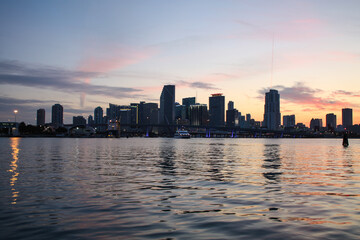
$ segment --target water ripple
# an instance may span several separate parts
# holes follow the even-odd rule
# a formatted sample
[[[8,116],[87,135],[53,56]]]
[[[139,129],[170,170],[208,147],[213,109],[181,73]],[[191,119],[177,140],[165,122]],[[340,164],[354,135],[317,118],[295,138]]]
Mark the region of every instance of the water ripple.
[[[40,239],[63,238],[90,239],[337,239],[359,239],[360,211],[359,205],[360,169],[360,140],[351,140],[351,146],[345,149],[338,139],[191,139],[184,141],[180,139],[41,139],[1,138],[0,211],[0,231],[4,239]]]

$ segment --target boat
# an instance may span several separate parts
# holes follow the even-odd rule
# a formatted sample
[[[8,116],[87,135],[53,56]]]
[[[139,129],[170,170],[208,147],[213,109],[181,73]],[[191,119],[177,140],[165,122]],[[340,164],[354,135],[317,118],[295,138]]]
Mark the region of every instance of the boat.
[[[174,138],[190,138],[190,135],[188,131],[186,130],[177,130],[174,136]]]

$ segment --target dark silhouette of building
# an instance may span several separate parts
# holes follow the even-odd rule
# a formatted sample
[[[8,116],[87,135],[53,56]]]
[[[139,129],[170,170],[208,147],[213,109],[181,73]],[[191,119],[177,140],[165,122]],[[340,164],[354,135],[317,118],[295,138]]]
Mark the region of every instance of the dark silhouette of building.
[[[167,125],[174,124],[175,118],[175,85],[165,85],[163,88],[160,98],[160,124],[165,124]]]
[[[63,106],[59,104],[56,104],[52,106],[52,124],[56,127],[62,127],[63,125]]]
[[[158,104],[156,103],[147,103],[143,101],[138,104],[138,124],[157,124],[158,122],[158,115],[157,117],[158,111]]]
[[[186,105],[184,106],[189,107],[192,105],[195,105],[196,103],[196,98],[194,97],[190,97],[186,98],[183,98],[182,101],[182,105]]]
[[[348,108],[344,108],[343,110],[342,108],[342,124],[345,129],[349,129],[353,124],[353,114],[352,109]]]
[[[37,112],[37,125],[40,126],[44,126],[45,124],[45,109],[38,109]]]
[[[191,105],[189,111],[190,120],[190,124],[194,126],[198,126],[202,125],[203,126],[208,125],[208,112],[207,105],[205,104],[194,104],[196,105]]]
[[[73,116],[73,126],[84,126],[85,128],[86,124],[86,119],[82,116]]]
[[[312,129],[314,131],[320,131],[323,126],[322,121],[322,119],[316,119],[312,118],[310,122],[310,129]]]
[[[335,131],[334,130],[336,129],[337,123],[336,115],[334,113],[330,113],[326,115],[326,126],[327,130]]]
[[[95,108],[94,111],[94,123],[97,124],[101,124],[105,123],[103,121],[103,109],[99,106]]]
[[[182,121],[187,119],[187,116],[186,118],[187,107],[185,105],[181,105],[177,103],[175,107],[175,118],[177,122],[177,123],[184,122]]]
[[[238,112],[239,111],[234,108],[234,103],[233,101],[229,101],[228,104],[228,110],[226,112],[226,126],[231,127],[232,127],[238,124],[238,119],[239,117]]]
[[[271,89],[270,90],[270,91],[266,93],[265,97],[264,116],[263,126],[267,128],[267,129],[274,130],[278,129],[281,123],[280,104],[280,96],[277,90]]]
[[[295,125],[295,115],[284,115],[283,118],[283,126],[286,128],[291,128],[295,127],[296,123]]]
[[[224,125],[225,117],[225,96],[224,96],[220,93],[216,93],[218,94],[212,94],[210,98],[209,96],[209,120],[210,120],[209,124],[212,126],[222,126]]]
[[[94,120],[92,115],[89,115],[88,118],[88,125],[91,126],[94,124]]]
[[[185,118],[189,120],[190,120],[190,115],[188,114],[190,114],[189,110],[190,112],[190,107],[191,105],[195,105],[196,103],[196,98],[194,97],[189,97],[187,98],[183,98],[182,101],[182,106],[183,104],[186,108],[186,114]]]

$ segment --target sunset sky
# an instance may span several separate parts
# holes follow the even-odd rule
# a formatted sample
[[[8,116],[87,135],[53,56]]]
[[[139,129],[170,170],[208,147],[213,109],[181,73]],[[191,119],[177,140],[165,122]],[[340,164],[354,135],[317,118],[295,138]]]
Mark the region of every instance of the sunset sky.
[[[313,0],[309,1],[229,0],[204,0],[160,1],[152,0],[56,1],[14,1],[2,0],[0,10],[0,121],[14,120],[14,109],[18,109],[17,120],[35,124],[37,108],[46,108],[46,122],[51,122],[51,106],[56,103],[63,104],[65,123],[72,123],[72,116],[79,115],[86,117],[98,106],[105,108],[111,103],[122,105],[142,101],[159,103],[162,86],[168,84],[176,84],[176,101],[181,102],[181,98],[197,96],[197,102],[208,104],[208,97],[213,93],[224,93],[226,104],[230,99],[242,114],[250,113],[255,120],[262,121],[264,109],[264,93],[271,87],[280,91],[281,115],[296,114],[296,121],[309,125],[311,118],[322,118],[324,123],[326,113],[337,114],[337,122],[341,125],[341,108],[353,108],[354,124],[360,124],[360,0]]]

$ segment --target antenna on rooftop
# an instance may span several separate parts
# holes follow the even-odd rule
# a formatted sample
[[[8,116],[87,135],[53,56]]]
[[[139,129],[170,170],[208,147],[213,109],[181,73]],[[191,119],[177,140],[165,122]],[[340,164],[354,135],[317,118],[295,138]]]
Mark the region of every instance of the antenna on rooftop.
[[[274,34],[273,32],[272,41],[272,55],[271,70],[271,77],[270,88],[272,88],[273,80],[273,76],[274,60]]]

